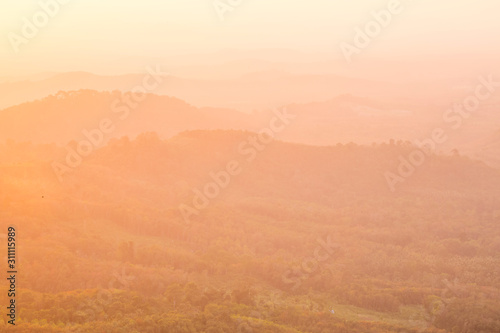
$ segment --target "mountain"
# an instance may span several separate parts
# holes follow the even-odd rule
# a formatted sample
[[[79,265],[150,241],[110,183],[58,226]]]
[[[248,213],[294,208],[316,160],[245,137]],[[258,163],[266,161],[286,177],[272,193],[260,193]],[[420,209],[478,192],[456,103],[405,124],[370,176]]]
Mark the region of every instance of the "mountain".
[[[22,240],[18,255],[22,258],[22,288],[18,299],[23,311],[21,332],[70,330],[115,332],[117,327],[145,332],[154,327],[170,332],[236,331],[247,326],[256,332],[401,332],[416,332],[424,326],[429,333],[449,332],[477,326],[490,333],[499,330],[500,258],[499,211],[500,172],[465,157],[432,155],[392,193],[383,174],[398,167],[398,157],[412,153],[412,146],[393,144],[359,146],[354,144],[320,147],[274,141],[252,149],[257,133],[240,131],[187,131],[163,141],[155,133],[143,133],[133,140],[128,138],[114,139],[85,158],[82,164],[58,181],[51,166],[68,152],[53,145],[8,142],[0,145],[0,228],[14,225]],[[8,285],[2,283],[0,301],[6,305]]]
[[[394,83],[335,74],[322,71],[290,65],[286,66],[258,61],[248,60],[241,60],[237,62],[223,63],[215,67],[211,66],[200,67],[197,73],[194,69],[172,68],[157,66],[167,73],[162,83],[151,92],[156,94],[174,96],[187,101],[199,107],[206,106],[236,109],[247,113],[288,104],[328,100],[338,95],[347,93],[382,100],[407,101],[418,103],[425,100],[437,103],[458,95],[463,89],[454,89],[458,82],[438,81],[407,83]],[[141,85],[148,72],[145,68],[144,73],[120,75],[98,75],[86,72],[71,72],[55,74],[50,76],[39,76],[29,80],[10,80],[0,84],[0,88],[3,92],[0,102],[0,109],[55,94],[59,91],[86,90],[109,91],[115,90],[130,91],[137,85]]]
[[[230,129],[260,131],[270,127],[270,123],[277,113],[287,114],[290,120],[275,136],[285,141],[314,145],[328,145],[353,142],[365,144],[388,142],[393,139],[415,143],[428,139],[435,128],[444,128],[447,141],[435,146],[435,151],[451,154],[456,150],[465,155],[481,159],[493,166],[497,165],[495,148],[498,135],[490,135],[500,119],[492,106],[487,105],[477,112],[457,131],[442,121],[442,116],[445,108],[405,101],[388,103],[375,99],[345,94],[323,102],[289,104],[277,109],[269,109],[248,114],[229,109],[210,107],[196,107],[178,98],[149,94],[137,102],[132,101],[129,92],[99,92],[91,90],[79,90],[59,93],[31,102],[0,110],[0,140],[32,141],[36,143],[51,143],[66,144],[70,141],[88,140],[88,135],[100,127],[103,120],[109,120],[113,130],[104,133],[102,143],[123,136],[133,137],[144,132],[156,132],[164,139],[186,130],[205,129]],[[270,76],[280,76],[280,73],[269,73]],[[486,137],[479,141],[473,139],[478,137]]]
[[[245,114],[228,110],[213,108],[197,108],[177,98],[147,94],[142,102],[134,102],[129,93],[122,93],[118,91],[108,92],[99,92],[88,90],[78,90],[80,91],[61,92],[36,101],[8,108],[0,111],[0,140],[11,139],[21,141],[32,141],[40,143],[54,143],[65,144],[73,140],[81,140],[87,138],[82,134],[83,130],[92,131],[98,128],[103,120],[108,119],[113,123],[114,129],[111,133],[107,133],[106,139],[128,135],[133,136],[146,131],[156,131],[167,137],[189,129],[236,128],[243,129],[248,127],[250,117]]]

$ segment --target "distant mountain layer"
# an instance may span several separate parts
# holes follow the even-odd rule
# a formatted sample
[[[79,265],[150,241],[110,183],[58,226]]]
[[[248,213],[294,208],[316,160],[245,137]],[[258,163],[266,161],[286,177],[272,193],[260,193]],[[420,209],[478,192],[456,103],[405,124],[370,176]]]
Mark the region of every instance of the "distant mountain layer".
[[[256,66],[249,64],[238,64],[239,71],[228,64],[219,70],[224,73],[242,72],[235,77],[205,77],[198,75],[182,76],[168,73],[168,68],[160,68],[159,71],[166,71],[161,84],[150,91],[150,93],[170,95],[190,102],[197,106],[210,106],[236,109],[247,112],[292,103],[305,103],[330,99],[340,94],[350,93],[356,95],[388,100],[437,101],[454,93],[452,88],[456,83],[431,82],[410,84],[398,84],[331,74],[319,74],[314,72],[296,73],[267,66]],[[42,77],[36,80],[11,81],[0,83],[2,94],[0,98],[0,109],[32,100],[39,99],[62,90],[67,91],[85,89],[104,91],[120,90],[129,91],[141,84],[148,74],[146,70],[144,73],[109,76],[97,75],[85,72],[71,72]]]
[[[271,131],[276,138],[291,142],[319,145],[330,145],[353,142],[361,144],[388,142],[392,139],[396,141],[424,142],[436,127],[444,128],[448,139],[443,143],[435,146],[436,152],[451,153],[455,149],[464,154],[485,160],[496,166],[498,134],[491,135],[500,120],[493,106],[486,106],[464,122],[459,134],[442,120],[442,116],[446,109],[435,106],[426,107],[400,102],[384,103],[374,99],[345,95],[321,102],[287,105],[249,114],[223,108],[196,107],[178,98],[148,94],[144,96],[117,91],[99,92],[92,90],[59,92],[42,99],[0,110],[0,140],[32,141],[36,143],[54,143],[65,144],[73,140],[80,141],[104,127],[103,137],[99,145],[110,139],[125,136],[133,137],[142,132],[156,132],[164,139],[187,130],[226,129],[261,131]],[[274,123],[276,117],[287,118],[279,123]]]
[[[129,94],[123,94],[117,91],[111,92],[84,91],[63,92],[32,102],[13,107],[0,111],[0,140],[11,139],[19,141],[29,141],[45,143],[56,143],[65,144],[70,141],[74,140],[78,141],[87,137],[82,132],[90,133],[101,127],[103,122],[110,122],[113,130],[106,132],[105,139],[127,135],[133,136],[146,131],[156,131],[165,137],[169,137],[181,131],[192,129],[234,128],[246,128],[249,116],[242,113],[222,109],[208,108],[197,108],[178,99],[165,96],[149,95],[135,99]]]

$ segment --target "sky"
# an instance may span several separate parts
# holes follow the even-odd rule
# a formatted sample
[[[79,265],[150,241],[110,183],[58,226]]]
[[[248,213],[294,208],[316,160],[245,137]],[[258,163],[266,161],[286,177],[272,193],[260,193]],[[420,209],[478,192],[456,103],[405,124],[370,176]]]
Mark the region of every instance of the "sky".
[[[21,36],[25,18],[32,22],[41,11],[40,3],[47,4],[57,0],[1,0],[0,5],[0,77],[23,75],[28,73],[83,70],[98,73],[124,73],[141,71],[145,63],[151,60],[181,54],[204,54],[229,49],[286,49],[325,54],[341,62],[345,60],[340,48],[340,42],[353,43],[356,27],[364,28],[367,23],[373,20],[372,12],[386,9],[392,0],[240,0],[220,0],[220,2],[237,4],[221,20],[214,6],[214,0],[156,0],[139,1],[123,0],[71,0],[61,5],[33,37],[25,38],[26,43],[18,45],[18,53],[11,42],[13,34]],[[495,58],[500,52],[498,38],[500,31],[500,0],[400,0],[400,13],[392,15],[390,24],[377,35],[363,53],[366,58],[407,59],[437,55],[490,55]]]

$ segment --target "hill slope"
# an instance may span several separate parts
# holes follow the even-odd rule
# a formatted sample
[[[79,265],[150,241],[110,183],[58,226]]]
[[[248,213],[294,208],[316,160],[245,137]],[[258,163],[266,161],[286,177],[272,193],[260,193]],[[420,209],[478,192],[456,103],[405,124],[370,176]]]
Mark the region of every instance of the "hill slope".
[[[163,141],[153,134],[144,134],[133,140],[121,138],[96,151],[59,184],[50,165],[64,150],[51,146],[8,143],[0,146],[2,176],[0,197],[2,230],[13,223],[23,238],[22,257],[23,284],[20,301],[23,306],[23,332],[40,330],[43,324],[34,318],[46,318],[49,333],[64,328],[85,331],[146,331],[155,327],[171,332],[236,331],[246,325],[255,332],[407,332],[449,332],[453,330],[496,331],[499,327],[500,253],[499,209],[500,173],[482,164],[462,157],[432,156],[394,193],[389,190],[382,174],[398,165],[398,156],[407,154],[414,148],[401,145],[315,147],[279,142],[269,143],[249,161],[250,153],[243,154],[237,149],[243,144],[246,152],[255,133],[235,131],[192,131]],[[232,160],[238,162],[242,172],[231,177],[228,185],[220,174]],[[197,189],[204,192],[209,204],[193,204]],[[198,210],[186,220],[179,208],[186,204]],[[205,186],[215,182],[213,172],[220,183],[217,196]]]

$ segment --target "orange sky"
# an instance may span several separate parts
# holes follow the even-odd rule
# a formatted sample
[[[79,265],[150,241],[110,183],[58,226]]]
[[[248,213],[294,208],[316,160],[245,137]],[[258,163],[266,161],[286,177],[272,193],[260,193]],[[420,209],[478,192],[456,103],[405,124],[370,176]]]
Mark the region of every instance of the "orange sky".
[[[73,0],[60,7],[48,21],[28,43],[19,46],[19,52],[15,53],[8,36],[13,33],[22,36],[23,16],[33,21],[33,16],[41,10],[39,1],[3,2],[0,6],[0,30],[3,36],[0,43],[0,77],[12,76],[49,71],[71,71],[82,70],[100,73],[140,72],[146,63],[174,54],[208,52],[229,48],[241,49],[280,48],[325,53],[344,66],[344,59],[339,47],[340,42],[353,42],[355,26],[362,27],[372,19],[371,13],[386,8],[391,0],[372,0],[338,1],[327,0],[305,1],[277,0],[265,1],[243,0],[230,12],[226,13],[224,22],[220,20],[211,0],[155,1],[146,2],[117,0],[100,1],[94,0],[77,1]],[[381,58],[396,59],[449,54],[455,57],[459,54],[466,57],[476,54],[497,56],[500,50],[497,42],[500,31],[500,1],[496,0],[401,0],[401,11],[362,54],[362,59]],[[43,4],[57,0],[41,0]]]

